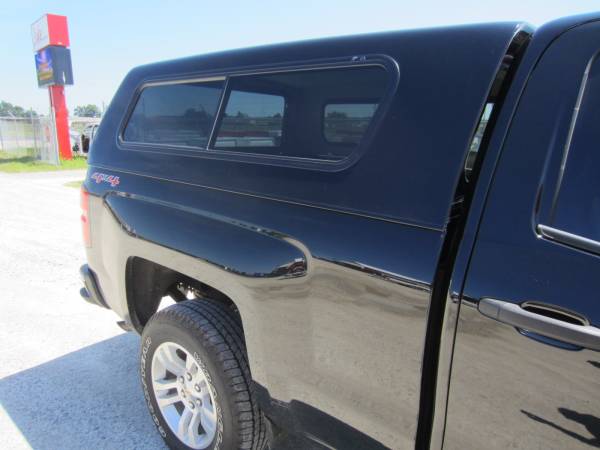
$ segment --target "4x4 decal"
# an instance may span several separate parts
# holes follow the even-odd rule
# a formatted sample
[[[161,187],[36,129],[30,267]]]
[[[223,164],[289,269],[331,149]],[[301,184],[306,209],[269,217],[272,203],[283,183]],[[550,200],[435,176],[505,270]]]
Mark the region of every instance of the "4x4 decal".
[[[109,183],[112,187],[119,185],[120,181],[120,180],[119,176],[109,175],[103,173],[95,172],[91,175],[92,179],[96,181],[97,185],[103,182]]]

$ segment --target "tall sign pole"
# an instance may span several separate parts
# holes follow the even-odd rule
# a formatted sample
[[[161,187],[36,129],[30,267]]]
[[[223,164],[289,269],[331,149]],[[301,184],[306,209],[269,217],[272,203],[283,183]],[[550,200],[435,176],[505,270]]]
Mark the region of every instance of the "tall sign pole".
[[[50,103],[58,146],[60,159],[72,159],[72,153],[70,142],[68,119],[68,111],[66,105],[64,86],[73,84],[72,66],[69,47],[70,46],[66,16],[51,14],[46,14],[33,24],[31,28],[38,83],[38,87],[48,87]]]

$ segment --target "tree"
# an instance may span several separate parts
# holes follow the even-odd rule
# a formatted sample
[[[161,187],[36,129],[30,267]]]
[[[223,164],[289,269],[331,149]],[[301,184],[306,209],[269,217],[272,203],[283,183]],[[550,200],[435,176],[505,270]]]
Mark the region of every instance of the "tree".
[[[93,104],[89,104],[85,105],[81,105],[76,107],[74,111],[74,115],[78,117],[100,117],[100,110],[98,106]]]
[[[22,106],[14,105],[5,101],[0,101],[0,116],[19,117],[30,117],[30,115],[37,116],[38,114],[34,111],[25,110]]]

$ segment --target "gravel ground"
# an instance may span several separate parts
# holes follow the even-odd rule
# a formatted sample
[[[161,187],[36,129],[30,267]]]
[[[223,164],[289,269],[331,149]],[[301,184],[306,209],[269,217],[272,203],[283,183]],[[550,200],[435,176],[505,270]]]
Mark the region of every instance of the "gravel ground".
[[[140,337],[132,333],[124,333],[116,326],[117,315],[81,301],[78,270],[85,259],[79,223],[79,191],[63,184],[84,178],[84,171],[47,173],[0,174],[0,323],[0,447],[4,449],[165,449],[147,413],[138,378],[137,355]]]

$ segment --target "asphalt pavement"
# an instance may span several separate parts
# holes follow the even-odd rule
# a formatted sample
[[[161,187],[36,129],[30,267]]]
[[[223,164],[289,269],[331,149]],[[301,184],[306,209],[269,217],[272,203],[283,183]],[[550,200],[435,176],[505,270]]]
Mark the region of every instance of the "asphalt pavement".
[[[79,190],[64,184],[84,178],[84,171],[65,171],[48,173],[0,174],[0,449],[165,449],[146,410],[138,376],[138,357],[139,337],[132,333],[125,333],[117,327],[114,313],[86,303],[79,296],[80,283],[78,271],[85,259],[79,220]]]

